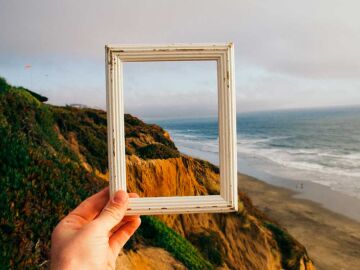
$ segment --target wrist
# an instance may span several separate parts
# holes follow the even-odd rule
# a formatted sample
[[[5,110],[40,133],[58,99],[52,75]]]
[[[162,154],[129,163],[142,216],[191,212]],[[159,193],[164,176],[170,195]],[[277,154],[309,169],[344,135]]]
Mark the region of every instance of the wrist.
[[[53,270],[64,270],[87,269],[84,265],[84,261],[79,260],[79,259],[74,256],[71,256],[63,254],[59,253],[61,254],[56,254],[53,256],[51,257],[55,258],[51,260],[50,269]]]

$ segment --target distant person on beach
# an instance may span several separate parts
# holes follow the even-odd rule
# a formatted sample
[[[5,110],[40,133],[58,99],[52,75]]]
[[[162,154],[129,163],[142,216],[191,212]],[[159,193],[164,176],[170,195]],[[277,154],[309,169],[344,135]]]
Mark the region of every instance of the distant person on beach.
[[[305,188],[304,187],[304,184],[302,183],[298,184],[296,184],[296,189],[300,188],[301,189]]]
[[[109,190],[107,188],[90,197],[84,201],[64,218],[60,222],[53,231],[51,243],[51,269],[115,269],[115,265],[116,259],[124,245],[134,233],[140,225],[141,221],[139,216],[124,216],[128,205],[128,197],[139,197],[134,193],[127,193],[123,191],[118,191],[114,196],[112,200],[109,200]]]

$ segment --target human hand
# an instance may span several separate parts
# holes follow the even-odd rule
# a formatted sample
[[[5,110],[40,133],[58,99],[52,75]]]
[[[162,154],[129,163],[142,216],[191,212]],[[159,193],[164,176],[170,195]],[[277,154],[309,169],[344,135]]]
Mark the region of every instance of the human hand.
[[[51,247],[51,269],[115,269],[115,263],[118,255],[122,248],[140,225],[141,221],[139,216],[124,216],[128,205],[128,197],[139,197],[134,193],[127,194],[125,191],[118,191],[114,196],[112,200],[109,200],[109,190],[107,188],[88,198],[84,201],[64,218],[60,222],[55,228],[52,234]]]

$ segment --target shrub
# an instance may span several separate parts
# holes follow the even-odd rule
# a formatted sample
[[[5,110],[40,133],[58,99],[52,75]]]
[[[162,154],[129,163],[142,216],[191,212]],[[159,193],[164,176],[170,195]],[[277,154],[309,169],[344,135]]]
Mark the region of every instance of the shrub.
[[[299,270],[300,265],[300,261],[303,256],[306,252],[305,248],[298,244],[294,238],[290,236],[287,232],[278,226],[273,223],[269,222],[264,222],[265,227],[269,229],[273,234],[282,255],[281,260],[282,268],[290,270]]]
[[[161,144],[155,143],[157,144],[150,144],[143,147],[140,147],[136,152],[138,156],[144,159],[164,159],[180,157],[180,153],[178,151],[171,148],[162,144]]]
[[[27,89],[21,87],[21,89],[28,92],[29,93],[35,98],[39,101],[41,102],[45,102],[48,101],[48,98],[37,93],[31,91]]]
[[[147,124],[142,121],[139,119],[129,114],[125,114],[125,137],[128,138],[141,138],[141,136],[146,134],[148,136],[152,137],[156,142],[164,145],[167,146],[172,149],[177,151],[177,149],[173,141],[172,141],[165,135],[165,131],[159,126],[154,124]]]
[[[209,261],[214,265],[219,266],[223,265],[223,244],[221,239],[218,233],[214,231],[207,231],[209,232],[194,233],[190,234],[189,239],[189,241],[197,247],[205,258]]]
[[[10,87],[6,80],[2,77],[0,77],[0,92],[4,92],[5,91]]]

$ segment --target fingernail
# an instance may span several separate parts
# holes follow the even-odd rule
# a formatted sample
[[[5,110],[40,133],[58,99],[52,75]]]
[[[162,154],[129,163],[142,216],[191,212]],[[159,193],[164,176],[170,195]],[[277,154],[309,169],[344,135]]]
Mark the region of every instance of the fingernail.
[[[117,203],[124,203],[126,202],[128,198],[128,194],[126,192],[122,191],[119,191],[115,193],[114,196],[113,200]]]

